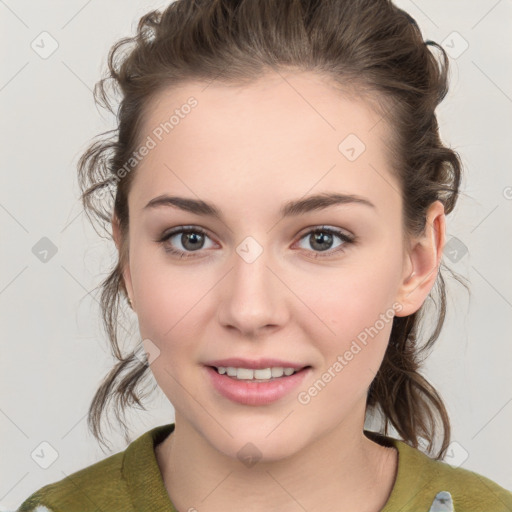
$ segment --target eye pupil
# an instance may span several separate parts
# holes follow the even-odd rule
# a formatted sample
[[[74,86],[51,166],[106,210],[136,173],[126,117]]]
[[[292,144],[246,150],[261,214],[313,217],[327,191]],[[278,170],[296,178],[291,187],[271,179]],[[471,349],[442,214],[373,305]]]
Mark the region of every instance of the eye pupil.
[[[326,243],[329,245],[332,244],[332,234],[327,233],[320,231],[313,234],[314,244],[312,245]],[[329,247],[323,247],[321,246],[317,248],[322,251],[323,250],[328,250]]]
[[[201,244],[201,242],[204,242],[204,238],[202,234],[199,234],[195,232],[191,232],[187,233],[183,233],[181,239],[181,241],[183,245],[186,249],[196,250]],[[192,247],[187,247],[187,243],[189,242],[192,241]],[[196,243],[199,242],[199,244]]]

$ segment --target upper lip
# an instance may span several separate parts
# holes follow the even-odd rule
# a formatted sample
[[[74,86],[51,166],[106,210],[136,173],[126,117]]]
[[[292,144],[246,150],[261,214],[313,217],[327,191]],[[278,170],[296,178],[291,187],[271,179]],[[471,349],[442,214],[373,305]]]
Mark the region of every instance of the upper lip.
[[[298,370],[310,365],[308,365],[272,358],[263,358],[256,360],[252,360],[241,358],[228,358],[226,359],[209,361],[203,364],[207,366],[222,367],[230,367],[254,369],[263,369],[271,367],[276,367],[291,368]]]

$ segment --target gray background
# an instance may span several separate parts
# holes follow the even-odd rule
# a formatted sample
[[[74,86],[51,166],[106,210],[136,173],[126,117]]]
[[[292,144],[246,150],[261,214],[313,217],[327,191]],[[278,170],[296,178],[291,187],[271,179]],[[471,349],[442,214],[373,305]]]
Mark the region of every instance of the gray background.
[[[112,117],[93,105],[92,89],[106,65],[107,51],[118,38],[133,34],[139,17],[151,8],[163,7],[167,2],[124,0],[55,1],[0,0],[2,66],[0,72],[1,137],[0,232],[0,304],[2,335],[0,422],[2,445],[2,466],[0,478],[0,510],[11,510],[36,489],[106,457],[86,428],[86,411],[98,384],[112,363],[100,322],[97,285],[106,275],[116,253],[112,243],[97,237],[82,210],[76,176],[76,161],[93,136],[114,126]],[[472,292],[470,299],[462,286],[450,281],[447,323],[423,372],[440,392],[451,416],[453,445],[446,461],[484,475],[512,490],[512,377],[512,301],[511,242],[512,176],[511,171],[512,99],[510,30],[512,26],[512,0],[449,1],[441,0],[401,0],[396,3],[417,19],[425,37],[441,43],[450,51],[452,67],[450,93],[438,111],[443,140],[460,153],[466,173],[457,210],[447,218],[447,238],[459,253],[445,253],[445,262],[470,280]],[[129,413],[132,439],[155,426],[173,421],[173,409],[158,389],[146,412]],[[50,239],[58,251],[42,262],[36,251],[43,237]],[[39,45],[38,52],[51,50],[51,37],[39,35],[46,30],[59,45],[53,54],[44,59],[30,45]],[[121,434],[112,432],[114,452],[126,448]],[[136,322],[131,326],[136,340]]]

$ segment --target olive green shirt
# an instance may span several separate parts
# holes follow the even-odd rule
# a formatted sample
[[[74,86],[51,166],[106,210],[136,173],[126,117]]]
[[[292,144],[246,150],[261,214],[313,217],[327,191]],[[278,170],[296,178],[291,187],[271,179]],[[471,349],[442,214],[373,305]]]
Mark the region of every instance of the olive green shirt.
[[[137,438],[124,450],[74,473],[59,481],[45,486],[35,492],[20,505],[18,512],[177,512],[167,493],[156,458],[154,448],[174,430],[174,423],[156,427]],[[395,482],[389,498],[381,512],[512,512],[512,492],[483,476],[460,467],[456,468],[444,462],[437,461],[402,441],[373,432],[364,430],[367,437],[385,446],[395,446],[398,451],[398,468]]]

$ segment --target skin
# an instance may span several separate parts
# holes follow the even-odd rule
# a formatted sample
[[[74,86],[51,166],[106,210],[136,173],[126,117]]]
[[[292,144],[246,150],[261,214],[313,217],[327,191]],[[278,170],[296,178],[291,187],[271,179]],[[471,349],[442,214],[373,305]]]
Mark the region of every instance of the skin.
[[[445,218],[443,206],[438,200],[429,208],[424,235],[403,241],[401,185],[390,171],[386,147],[390,127],[362,100],[350,99],[317,74],[291,72],[282,75],[270,74],[247,86],[190,82],[162,92],[151,105],[140,136],[142,141],[193,94],[199,103],[139,164],[129,195],[129,259],[124,270],[125,284],[139,321],[141,335],[160,351],[150,366],[157,383],[175,408],[176,431],[155,449],[167,491],[178,510],[226,511],[236,502],[237,509],[249,511],[269,510],[322,512],[343,510],[378,511],[384,506],[393,487],[397,466],[397,450],[378,445],[363,434],[367,391],[384,357],[392,326],[390,320],[348,364],[306,405],[299,403],[297,393],[308,389],[350,346],[354,339],[388,310],[405,317],[419,309],[434,284],[445,241]],[[276,357],[313,366],[304,384],[280,400],[264,406],[239,405],[219,395],[211,385],[201,363],[233,356],[253,358]],[[344,203],[290,218],[280,218],[278,209],[282,203],[318,192],[335,192],[362,195],[376,207]],[[164,193],[211,201],[223,212],[224,222],[166,206],[143,211],[148,201]],[[202,227],[208,234],[203,245],[181,245],[181,233],[163,244],[155,241],[171,228],[190,225]],[[332,253],[345,242],[334,236],[322,252],[309,230],[325,225],[358,237],[358,244],[346,244],[342,252]],[[337,148],[349,133],[357,134],[367,149],[352,163]],[[264,250],[254,262],[248,264],[235,250],[248,235],[254,238]],[[262,458],[252,467],[245,467],[236,454],[249,441],[258,448]],[[165,244],[194,255],[183,260],[166,252]],[[122,244],[116,217],[112,218],[116,245]]]

